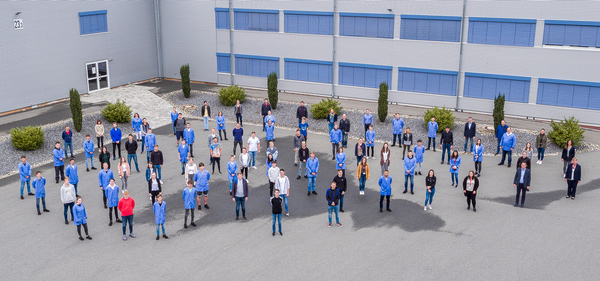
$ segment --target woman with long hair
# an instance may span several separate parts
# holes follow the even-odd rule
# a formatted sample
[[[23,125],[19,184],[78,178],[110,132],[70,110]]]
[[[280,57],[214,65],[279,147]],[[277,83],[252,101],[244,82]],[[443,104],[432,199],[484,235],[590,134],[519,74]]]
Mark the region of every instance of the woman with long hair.
[[[390,160],[391,152],[389,148],[389,144],[386,142],[384,142],[383,146],[380,152],[380,161],[381,171],[381,175],[383,175],[384,171],[389,169],[388,168],[390,163]]]
[[[476,197],[477,191],[479,184],[478,178],[475,175],[474,171],[470,170],[468,174],[463,181],[463,192],[467,198],[467,206],[468,204],[467,210],[470,210],[471,202],[473,206],[473,211],[476,212]]]
[[[575,156],[575,149],[574,149],[572,140],[568,140],[566,145],[565,146],[562,151],[561,160],[563,163],[563,178],[566,171],[566,170],[571,161]]]
[[[432,210],[431,204],[433,200],[433,197],[435,193],[436,178],[433,169],[430,169],[426,178],[425,177],[426,187],[426,197],[424,206],[424,210],[430,209],[428,210]]]
[[[100,168],[101,167],[103,167],[103,164],[106,163],[108,164],[108,169],[110,169],[110,154],[108,150],[105,146],[102,146],[101,152],[99,155]]]
[[[456,189],[458,186],[459,181],[458,180],[459,168],[461,164],[461,158],[457,150],[454,150],[451,157],[450,162],[450,168],[449,172],[451,173],[452,183],[452,187],[453,185]]]
[[[226,141],[227,140],[228,140],[226,135],[225,122],[225,117],[224,117],[222,112],[220,110],[216,119],[218,132],[219,132],[219,137],[222,142],[223,139],[221,135],[221,132],[223,132]]]
[[[481,139],[478,139],[476,143],[473,147],[473,159],[475,166],[475,173],[477,177],[480,177],[481,168],[482,164],[484,147],[482,143]]]
[[[130,167],[128,163],[127,162],[125,157],[121,157],[120,160],[118,168],[119,177],[120,177],[122,183],[121,187],[123,191],[123,193],[126,189],[127,191],[128,179],[130,175]]]
[[[360,195],[364,195],[364,191],[366,182],[366,180],[370,178],[370,170],[369,166],[367,162],[367,157],[362,157],[362,158],[357,168],[356,176],[359,181],[359,193]]]

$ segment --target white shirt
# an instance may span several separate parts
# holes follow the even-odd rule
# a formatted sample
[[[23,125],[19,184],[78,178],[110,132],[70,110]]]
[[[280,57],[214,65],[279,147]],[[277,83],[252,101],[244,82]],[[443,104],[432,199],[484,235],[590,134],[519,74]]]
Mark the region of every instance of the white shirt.
[[[257,151],[258,149],[258,145],[260,142],[260,140],[256,137],[250,137],[247,142],[249,145],[249,151]]]
[[[247,167],[249,164],[249,154],[247,153],[242,153],[240,157],[240,159],[242,166]]]
[[[383,160],[385,163],[388,159],[389,150],[388,152],[384,151],[385,152],[382,152],[383,156]]]

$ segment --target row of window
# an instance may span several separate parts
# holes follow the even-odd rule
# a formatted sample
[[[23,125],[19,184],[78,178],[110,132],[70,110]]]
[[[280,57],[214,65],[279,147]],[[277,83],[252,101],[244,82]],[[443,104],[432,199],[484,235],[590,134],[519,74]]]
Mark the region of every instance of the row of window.
[[[533,47],[534,43],[536,20],[528,19],[486,18],[470,17],[469,22],[468,43]],[[401,22],[400,39],[456,42],[460,42],[461,17],[443,16],[401,15]],[[545,20],[543,44],[548,45],[578,46],[585,47],[600,47],[600,22],[567,21]],[[340,35],[347,36],[382,38],[393,38],[394,30],[394,14],[340,13]],[[284,11],[284,33],[297,33],[329,35],[333,35],[333,12]],[[279,10],[234,9],[234,27],[238,30],[247,30],[279,32]],[[225,8],[215,8],[216,24],[217,29],[229,29],[229,10]]]

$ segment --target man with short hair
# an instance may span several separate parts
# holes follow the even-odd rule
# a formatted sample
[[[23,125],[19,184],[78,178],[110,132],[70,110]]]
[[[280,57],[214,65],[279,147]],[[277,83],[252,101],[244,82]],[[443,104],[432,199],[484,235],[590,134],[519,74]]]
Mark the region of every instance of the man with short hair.
[[[517,168],[518,170],[521,166],[521,163],[526,163],[526,165],[527,169],[531,170],[531,159],[527,157],[527,152],[525,151],[523,151],[522,156],[518,158],[517,163]]]
[[[435,121],[435,117],[432,117],[430,121],[430,122],[427,123],[428,135],[428,146],[426,150],[430,150],[432,141],[433,141],[433,150],[435,153],[436,149],[436,144],[435,144],[438,127],[438,123],[436,122]]]
[[[91,140],[90,138],[91,138],[89,134],[86,135],[86,139],[83,143],[83,146],[84,150],[86,167],[86,171],[89,172],[88,159],[92,167],[91,168],[92,170],[96,170],[93,163],[94,163],[93,159],[94,155],[94,144]]]
[[[209,123],[208,123],[211,116],[210,106],[206,103],[208,102],[206,101],[203,102],[203,106],[201,109],[201,114],[203,118],[204,124],[204,131],[208,131]]]
[[[130,134],[128,136],[128,140],[125,144],[125,148],[128,154],[127,159],[129,166],[131,166],[131,160],[133,159],[135,163],[135,165],[137,172],[139,172],[139,168],[137,158],[137,154],[136,154],[138,146],[137,142],[133,140],[133,136],[134,135]]]
[[[159,150],[159,146],[158,145],[154,145],[154,149],[152,153],[150,155],[150,159],[157,174],[158,178],[162,185],[161,175],[161,171],[162,167],[164,161],[162,152]]]
[[[65,175],[64,174],[64,159],[66,156],[65,152],[61,147],[60,141],[55,143],[55,147],[53,150],[53,154],[55,173],[55,180],[58,185],[59,179],[59,173],[60,175],[60,180],[64,180]]]
[[[338,169],[337,171],[337,175],[333,178],[333,180],[336,184],[337,189],[340,191],[340,203],[339,208],[340,206],[340,212],[344,212],[343,205],[344,207],[344,199],[345,193],[347,189],[347,180],[342,169]]]
[[[178,115],[178,120],[177,118],[174,122],[176,133],[177,146],[179,146],[179,140],[184,138],[183,137],[184,131],[186,127],[186,121],[181,112]]]
[[[500,153],[501,145],[501,141],[503,136],[507,131],[508,127],[505,122],[505,120],[501,120],[501,122],[496,129],[495,136],[496,141],[497,139],[497,150],[494,156],[498,155]]]
[[[69,179],[70,185],[71,183],[74,187],[75,194],[77,195],[77,189],[79,180],[78,175],[78,168],[76,164],[75,163],[75,159],[71,158],[69,162],[70,162],[66,169],[65,174]]]
[[[275,127],[274,124],[271,119],[268,119],[265,128],[267,145],[268,147],[269,142],[275,141],[274,140],[274,131]],[[268,117],[269,116],[265,117],[268,118]]]
[[[179,161],[181,162],[181,166],[182,170],[181,175],[184,175],[185,173],[185,166],[188,160],[190,151],[189,148],[184,139],[182,139],[181,143],[178,147],[178,153]]]
[[[245,203],[248,199],[248,185],[247,181],[243,177],[241,171],[237,176],[236,182],[233,187],[232,194],[232,200],[236,205],[236,216],[235,221],[239,220],[239,211],[241,205],[242,212],[242,216],[244,220],[248,220],[245,215],[246,211],[245,207]]]
[[[275,160],[271,162],[271,167],[268,169],[267,174],[269,182],[269,187],[270,193],[269,197],[272,197],[275,184],[280,174],[280,169],[277,165],[277,161]]]
[[[105,192],[105,188],[109,185],[111,178],[114,182],[114,177],[112,171],[108,169],[108,163],[103,163],[103,168],[99,173],[99,185],[103,195],[104,208],[106,209],[108,208],[107,203],[107,198]]]
[[[265,97],[264,102],[261,106],[261,114],[262,118],[261,119],[263,131],[265,130],[265,126],[266,122],[265,123],[265,118],[271,110],[272,110],[267,98],[266,99]]]
[[[526,196],[526,192],[530,190],[531,173],[529,169],[527,169],[527,164],[522,161],[520,169],[517,169],[514,179],[513,183],[516,188],[516,197],[514,207],[518,206],[520,194],[522,194],[521,199],[521,207],[523,209]]]
[[[380,177],[378,183],[380,187],[380,212],[384,211],[383,210],[383,203],[384,197],[386,200],[386,210],[391,213],[390,204],[390,197],[392,192],[392,188],[391,186],[392,182],[392,178],[393,177],[389,176],[389,171],[385,169],[384,174],[384,175]],[[409,151],[409,156],[410,158],[411,154]],[[405,192],[403,193],[406,193],[406,189],[405,187]]]
[[[183,138],[186,142],[189,148],[190,153],[190,157],[194,158],[193,151],[193,144],[195,141],[195,133],[193,129],[191,127],[191,123],[187,123],[186,126],[186,128],[183,133]]]
[[[293,140],[294,163],[295,166],[297,166],[299,161],[298,151],[302,146],[302,142],[306,141],[305,140],[304,136],[301,134],[300,129],[296,129],[296,135],[294,135]]]
[[[236,123],[236,127],[233,129],[232,134],[234,138],[233,153],[235,156],[236,154],[236,148],[239,144],[240,152],[242,152],[243,147],[242,142],[243,144],[243,136],[244,132],[242,128],[241,127],[241,123]]]
[[[338,205],[340,198],[341,194],[339,190],[337,189],[336,188],[336,182],[332,180],[330,187],[326,192],[326,199],[328,203],[328,216],[329,222],[328,227],[331,227],[332,223],[332,212],[336,211],[335,212],[337,226],[342,227],[342,224],[340,223],[339,216],[339,205]]]
[[[310,154],[310,158],[306,161],[306,168],[308,176],[308,191],[307,196],[311,196],[310,195],[312,191],[312,194],[317,195],[317,192],[315,191],[316,179],[318,174],[319,166],[319,159],[315,157],[315,154],[313,150]]]
[[[309,150],[306,146],[306,142],[302,140],[301,146],[298,150],[297,152],[298,158],[298,167],[299,167],[297,179],[300,179],[302,175],[302,168],[304,165],[305,169],[305,173],[304,177],[307,178],[308,172],[306,165],[310,154]]]
[[[332,147],[332,160],[335,160],[335,156],[339,149],[342,139],[342,134],[341,130],[338,129],[338,125],[334,123],[334,127],[330,132],[330,140]]]
[[[205,169],[204,163],[200,162],[199,165],[199,169],[194,176],[194,180],[196,183],[197,196],[198,210],[201,210],[202,195],[204,195],[204,208],[209,209],[207,203],[209,187],[210,173],[207,171]]]
[[[398,138],[399,146],[400,147],[402,147],[402,140],[401,135],[403,131],[404,123],[403,119],[401,118],[399,113],[395,113],[395,117],[392,121],[393,129],[393,142],[392,147],[395,146],[396,142],[396,138]]]
[[[152,129],[150,128],[148,128],[146,136],[144,138],[144,143],[146,150],[147,158],[147,162],[150,162],[151,156],[151,154],[154,150],[154,148],[157,144],[156,140],[156,136],[152,133]]]
[[[113,160],[116,160],[115,148],[116,149],[118,150],[118,157],[121,158],[121,144],[122,134],[121,130],[117,127],[117,123],[113,121],[113,127],[110,131],[110,136],[112,141],[113,153]]]
[[[301,100],[300,105],[297,109],[296,116],[299,126],[301,122],[303,117],[308,117],[308,111],[306,107],[305,106],[304,101],[302,101]]]
[[[214,140],[214,138],[217,138],[218,136],[216,133],[216,131],[214,127],[212,130],[211,128],[211,133],[208,137],[208,148],[209,152],[210,162],[211,164],[213,162],[212,157],[212,152],[211,145],[213,144]]]
[[[274,189],[275,187],[275,191],[279,191],[284,203],[286,216],[289,216],[288,205],[288,201],[290,186],[290,182],[287,176],[285,176],[285,172],[284,168],[279,170],[279,175],[276,179]]]
[[[176,134],[175,131],[175,127],[174,122],[178,117],[178,113],[175,106],[174,108],[173,106],[172,111],[170,114],[172,125],[173,132],[174,136]]]
[[[19,163],[18,168],[20,179],[20,196],[21,200],[24,200],[23,193],[25,184],[27,184],[28,196],[32,196],[34,195],[31,191],[31,172],[32,174],[31,166],[26,160],[26,156],[22,155],[24,156],[21,156],[21,163]]]
[[[567,191],[567,196],[565,197],[569,198],[570,197],[573,201],[575,198],[575,196],[578,183],[581,181],[581,167],[578,163],[577,165],[578,160],[575,156],[571,161],[572,165],[571,165],[566,169],[565,176],[565,180],[567,183],[568,188]]]
[[[350,120],[348,119],[346,114],[345,113],[342,115],[342,119],[339,122],[339,128],[342,132],[343,133],[342,138],[342,146],[345,148],[347,148],[348,135],[349,135],[350,129]]]
[[[471,116],[470,118],[469,116],[468,121],[465,125],[464,130],[464,138],[465,142],[464,147],[464,152],[462,153],[467,153],[467,148],[469,141],[471,144],[470,143],[470,148],[468,151],[471,152],[473,151],[473,140],[476,134],[476,125],[473,121]]]
[[[501,137],[500,144],[500,149],[502,149],[502,157],[501,162],[497,165],[504,165],[504,162],[507,155],[508,155],[508,165],[509,169],[511,167],[512,157],[512,152],[516,144],[516,137],[512,132],[511,128],[509,127],[508,127],[505,134]]]
[[[371,114],[369,109],[366,109],[366,112],[363,117],[362,122],[362,123],[364,130],[365,135],[364,136],[366,139],[366,134],[373,122],[373,115]]]
[[[255,164],[256,160],[256,154],[261,152],[260,151],[260,140],[256,137],[256,133],[252,132],[250,137],[247,142],[247,150],[251,157],[251,165],[255,170],[256,168]]]
[[[447,152],[448,161],[447,164],[449,165],[451,150],[453,147],[453,134],[450,130],[449,126],[446,126],[445,131],[442,132],[440,142],[441,142],[440,146],[442,149],[442,155],[441,164],[445,163],[444,162],[444,158]]]
[[[73,157],[73,151],[72,140],[73,132],[71,131],[69,126],[66,126],[64,131],[62,133],[62,139],[64,140],[65,144],[64,149],[70,148],[71,157]],[[66,155],[65,156],[66,158]]]

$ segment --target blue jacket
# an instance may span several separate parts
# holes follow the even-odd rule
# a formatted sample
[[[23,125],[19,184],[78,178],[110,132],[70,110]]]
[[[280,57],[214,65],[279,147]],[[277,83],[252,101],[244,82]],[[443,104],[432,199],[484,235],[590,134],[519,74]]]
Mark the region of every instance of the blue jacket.
[[[317,177],[319,168],[319,161],[317,157],[314,158],[314,160],[310,157],[309,157],[306,162],[306,167],[308,175],[308,177]],[[313,171],[315,174],[316,175],[312,175]]]
[[[232,135],[234,136],[234,140],[237,141],[242,141],[243,139],[243,128],[238,128],[240,129],[234,128],[232,131]]]
[[[121,141],[122,137],[122,133],[120,129],[118,128],[112,128],[110,131],[110,135],[112,142],[114,142]]]
[[[335,143],[340,143],[342,140],[342,134],[341,130],[337,129],[338,130],[332,129],[330,132],[330,142]]]
[[[79,179],[78,178],[78,170],[77,165],[72,165],[74,166],[68,165],[65,172],[65,175],[69,177],[69,182],[74,185],[78,183]]]
[[[39,181],[36,176],[32,182],[32,186],[35,190],[35,198],[40,198],[45,197],[45,188],[46,180],[43,176]]]
[[[346,169],[346,163],[345,165],[346,158],[346,154],[342,152],[343,153],[338,153],[335,155],[336,161],[336,165],[335,169]],[[341,163],[341,167],[340,165]]]
[[[275,124],[276,122],[276,120],[274,116],[273,115],[269,116],[270,115],[266,115],[264,119],[264,123],[267,124],[269,119],[270,121],[271,119],[272,124]]]
[[[274,138],[274,125],[272,122],[271,126],[266,125],[265,128],[266,136],[266,140],[273,140]]]
[[[32,180],[31,179],[31,165],[27,162],[24,164],[19,162],[18,169],[20,177],[20,182],[24,182]],[[25,178],[29,175],[29,179]]]
[[[267,166],[266,171],[266,175],[268,178],[268,171],[272,166],[272,162],[269,162],[269,160],[267,157],[266,162],[266,166]]]
[[[62,148],[58,149],[54,148],[53,151],[54,162],[54,166],[64,166],[64,162],[65,154],[64,150]],[[64,160],[59,160],[62,158]]]
[[[145,135],[145,143],[146,151],[153,151],[156,144],[156,136],[152,133]]]
[[[87,224],[87,216],[85,208],[83,204],[83,203],[79,205],[75,204],[73,207],[73,210],[74,224],[77,225]]]
[[[192,128],[188,129],[186,128],[183,133],[183,137],[186,142],[188,145],[192,145],[195,141],[195,133],[193,129]]]
[[[132,121],[132,127],[135,133],[136,132],[141,131],[142,119],[138,117],[139,118],[133,118]]]
[[[206,170],[205,169],[204,174],[202,171],[198,170],[196,174],[194,176],[194,180],[196,183],[196,188],[198,192],[209,191],[209,187],[210,173]]]
[[[151,178],[151,173],[155,172],[154,169],[150,170],[152,169],[148,168],[146,170],[146,181],[149,181]]]
[[[186,143],[186,145],[180,144],[178,147],[178,152],[181,159],[180,162],[185,162],[186,164],[189,151],[189,147]]]
[[[70,129],[69,134],[67,134],[66,130],[62,132],[62,138],[65,142],[69,143],[72,142],[73,131],[71,130]]]
[[[227,164],[228,178],[228,180],[231,180],[235,178],[235,176],[238,166],[237,167],[237,162],[234,161],[234,162],[229,161]],[[233,177],[232,175],[233,173]]]
[[[225,130],[225,117],[223,116],[217,116],[216,119],[217,125],[217,129],[220,130]]]
[[[396,119],[395,117],[392,121],[393,127],[393,134],[401,134],[403,130],[404,124],[404,122],[402,118]]]
[[[497,139],[501,139],[504,134],[506,133],[508,126],[506,125],[502,126],[500,123],[496,129],[495,136]]]
[[[162,201],[162,205],[161,203],[160,205],[158,201],[156,201],[153,206],[153,211],[155,216],[155,220],[156,224],[163,224],[165,223],[166,213],[166,202],[164,201]]]
[[[172,110],[170,114],[171,118],[171,122],[173,123],[177,118],[178,120],[178,113],[176,112],[172,112]]]
[[[366,146],[368,147],[372,147],[374,146],[374,142],[375,140],[376,134],[374,130],[368,130],[366,133]],[[372,143],[369,143],[370,142]]]
[[[404,175],[407,175],[406,171],[409,171],[409,175],[414,175],[414,170],[416,165],[416,161],[415,157],[411,158],[409,158],[408,156],[404,158]]]
[[[504,151],[511,151],[511,148],[514,148],[516,144],[516,137],[512,132],[509,136],[508,133],[505,133],[502,137],[500,143],[500,145]]]
[[[300,131],[301,129],[301,134],[306,137],[307,135],[307,130],[309,126],[308,123],[300,123],[299,126]]]
[[[449,172],[458,174],[459,173],[459,169],[461,164],[461,157],[459,156],[456,158],[451,158],[449,162],[450,164]],[[452,169],[453,166],[456,166],[457,168],[456,170]]]
[[[365,124],[372,124],[373,122],[373,115],[369,113],[370,114],[366,114],[363,116],[362,125],[365,126]]]
[[[392,178],[389,174],[386,180],[385,176],[381,176],[378,182],[378,183],[380,187],[380,195],[391,195],[392,190],[391,187],[392,182]]]
[[[197,189],[193,186],[190,190],[187,186],[183,191],[182,195],[184,203],[184,208],[187,209],[194,209],[196,206],[196,195]]]
[[[433,122],[429,121],[427,126],[428,130],[428,137],[435,138],[438,130],[438,124],[437,122]]]
[[[108,208],[109,207],[116,207],[118,206],[119,198],[119,188],[116,184],[113,189],[109,186],[105,187],[104,190],[105,195],[107,199]]]
[[[415,146],[413,150],[414,154],[414,158],[416,159],[416,163],[423,163],[424,154],[425,150],[425,147],[422,145],[421,147],[417,146]]]
[[[87,140],[83,142],[83,146],[85,153],[85,157],[93,157],[94,155],[95,150],[94,147],[95,147],[93,142],[91,141],[92,140],[88,141]],[[91,155],[90,153],[91,151]]]
[[[99,186],[104,188],[109,185],[110,179],[114,179],[113,173],[111,170],[107,170],[106,173],[103,168],[99,173]]]
[[[473,161],[476,162],[482,162],[484,147],[483,145],[480,145],[478,149],[476,145],[474,146],[473,147]],[[475,156],[479,156],[478,157],[476,160]]]

